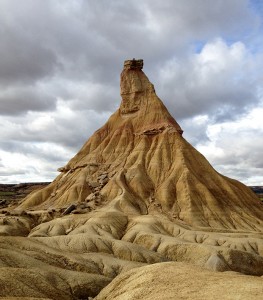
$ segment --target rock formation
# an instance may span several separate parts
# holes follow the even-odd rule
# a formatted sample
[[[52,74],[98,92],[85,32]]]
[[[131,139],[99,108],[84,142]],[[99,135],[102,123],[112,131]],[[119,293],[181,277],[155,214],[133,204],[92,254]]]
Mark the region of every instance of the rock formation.
[[[120,87],[122,100],[120,107],[110,118],[107,123],[92,136],[66,166],[60,169],[61,175],[48,187],[28,197],[20,208],[54,208],[61,207],[75,203],[90,203],[92,207],[106,206],[108,210],[117,206],[123,212],[132,212],[136,214],[149,214],[155,212],[163,213],[173,220],[179,220],[192,226],[219,228],[252,230],[261,228],[260,219],[262,212],[257,197],[245,186],[241,183],[223,176],[214,170],[205,158],[188,143],[182,136],[183,131],[167,110],[156,94],[154,88],[142,70],[142,60],[125,61],[124,68],[121,74],[121,83]]]
[[[155,92],[154,87],[142,70],[143,60],[126,60],[121,75],[120,91],[122,100],[120,107],[109,119],[103,127],[96,131],[73,158],[63,167],[59,169],[61,173],[50,185],[29,195],[9,216],[3,216],[3,223],[0,227],[0,234],[7,235],[1,241],[0,274],[7,274],[15,267],[24,274],[22,282],[18,271],[12,280],[6,275],[4,283],[0,284],[0,296],[23,296],[52,298],[52,291],[56,290],[61,299],[86,298],[93,297],[116,276],[125,271],[150,264],[171,261],[187,262],[214,271],[235,271],[253,275],[263,275],[262,207],[258,199],[250,189],[238,181],[226,177],[215,171],[206,159],[184,139],[182,129],[170,114]],[[1,289],[10,280],[10,285],[18,280],[20,284],[19,290]],[[31,281],[37,272],[41,268],[40,277]],[[113,297],[104,299],[123,299]],[[39,286],[45,287],[39,292]]]

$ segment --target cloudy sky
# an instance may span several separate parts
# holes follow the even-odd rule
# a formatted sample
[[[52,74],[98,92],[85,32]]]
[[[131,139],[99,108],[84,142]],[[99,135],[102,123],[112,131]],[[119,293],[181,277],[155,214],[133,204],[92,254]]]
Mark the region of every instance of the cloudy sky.
[[[144,58],[144,71],[154,85],[157,93],[184,130],[184,137],[204,154],[213,166],[222,173],[250,185],[263,185],[263,23],[263,1],[259,0],[47,0],[0,0],[0,183],[10,183],[36,181],[51,181],[58,175],[57,168],[62,166],[74,155],[93,132],[104,124],[107,119],[118,107],[120,102],[119,87],[119,76],[125,59]]]

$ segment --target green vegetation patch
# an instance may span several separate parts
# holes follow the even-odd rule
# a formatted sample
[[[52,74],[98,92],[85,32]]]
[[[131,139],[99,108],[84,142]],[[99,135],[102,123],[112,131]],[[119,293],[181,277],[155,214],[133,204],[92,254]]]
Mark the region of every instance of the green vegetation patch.
[[[15,192],[7,191],[0,191],[0,196],[11,196],[17,194]]]
[[[9,191],[0,191],[0,200],[8,199],[13,198],[16,194],[15,192]]]

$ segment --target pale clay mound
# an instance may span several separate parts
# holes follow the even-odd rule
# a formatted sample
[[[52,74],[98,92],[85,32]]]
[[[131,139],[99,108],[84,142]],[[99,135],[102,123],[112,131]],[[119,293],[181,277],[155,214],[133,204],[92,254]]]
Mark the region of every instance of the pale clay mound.
[[[240,275],[233,272],[221,273],[217,273],[205,270],[185,264],[172,262],[152,265],[142,268],[137,268],[119,276],[112,281],[94,300],[136,300],[140,299],[149,300],[181,300],[193,299],[198,300],[210,299],[219,300],[231,300],[235,299],[242,300],[250,299],[257,300],[261,300],[263,291],[263,282],[262,278],[255,278],[251,276]]]
[[[92,136],[66,166],[60,169],[61,173],[50,185],[29,195],[19,206],[0,218],[0,299],[41,299],[87,299],[95,296],[116,277],[113,282],[96,299],[128,299],[164,299],[193,299],[228,299],[250,299],[248,292],[250,287],[256,298],[262,278],[258,277],[263,275],[262,206],[252,191],[241,183],[223,176],[215,171],[203,156],[182,137],[182,130],[156,95],[153,86],[142,71],[142,61],[127,61],[121,76],[121,106],[110,118],[107,123]],[[257,276],[247,276],[228,271],[234,271]],[[234,294],[238,286],[243,293]],[[200,289],[208,283],[211,288]],[[218,290],[214,282],[220,282]],[[193,279],[199,277],[194,286]],[[220,294],[219,287],[226,293]],[[165,263],[169,261],[178,263]]]

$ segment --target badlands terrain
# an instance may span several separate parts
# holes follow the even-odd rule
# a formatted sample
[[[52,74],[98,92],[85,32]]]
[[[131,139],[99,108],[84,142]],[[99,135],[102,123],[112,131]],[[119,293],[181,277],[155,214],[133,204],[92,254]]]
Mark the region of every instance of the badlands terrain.
[[[154,87],[142,70],[143,60],[125,61],[120,84],[121,103],[119,108],[100,129],[93,134],[74,157],[64,166],[59,169],[60,175],[47,186],[40,186],[23,200],[19,199],[7,207],[2,207],[0,217],[0,299],[117,299],[121,300],[142,299],[262,299],[263,287],[263,214],[261,201],[248,187],[215,171],[206,159],[184,139],[182,130],[155,93]]]

